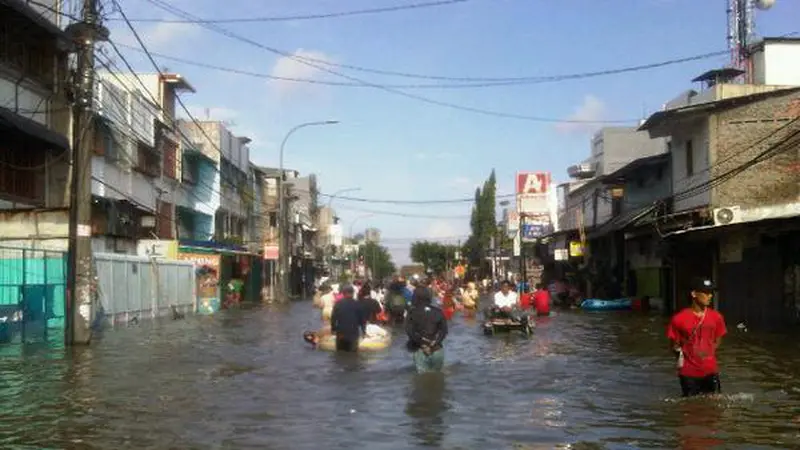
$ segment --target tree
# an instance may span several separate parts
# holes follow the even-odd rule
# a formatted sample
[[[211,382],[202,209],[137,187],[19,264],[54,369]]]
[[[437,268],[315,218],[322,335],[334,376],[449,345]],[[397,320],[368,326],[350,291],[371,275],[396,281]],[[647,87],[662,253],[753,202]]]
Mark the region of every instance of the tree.
[[[493,237],[497,237],[496,204],[496,176],[493,168],[490,175],[481,188],[476,189],[475,200],[471,216],[471,234],[464,246],[464,252],[472,269],[477,270],[476,276],[481,277],[488,273],[490,265],[486,258]]]
[[[359,247],[359,257],[363,257],[365,266],[372,272],[372,279],[379,280],[389,276],[396,272],[396,268],[393,262],[390,254],[386,248],[373,242],[367,242]]]
[[[413,242],[410,249],[410,256],[413,262],[425,265],[426,270],[430,270],[437,274],[441,274],[447,270],[449,264],[455,261],[456,254],[460,251],[458,246],[442,244],[437,242],[421,241]]]

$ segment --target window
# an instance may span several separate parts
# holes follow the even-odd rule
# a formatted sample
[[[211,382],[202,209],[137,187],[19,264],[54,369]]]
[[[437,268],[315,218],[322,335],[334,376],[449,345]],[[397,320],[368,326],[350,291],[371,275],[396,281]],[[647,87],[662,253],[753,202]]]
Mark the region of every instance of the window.
[[[161,165],[160,156],[158,153],[142,144],[139,144],[137,150],[137,170],[151,177],[159,177],[161,170]]]
[[[686,171],[686,176],[692,176],[694,173],[694,153],[693,144],[692,140],[687,140],[685,145]]]

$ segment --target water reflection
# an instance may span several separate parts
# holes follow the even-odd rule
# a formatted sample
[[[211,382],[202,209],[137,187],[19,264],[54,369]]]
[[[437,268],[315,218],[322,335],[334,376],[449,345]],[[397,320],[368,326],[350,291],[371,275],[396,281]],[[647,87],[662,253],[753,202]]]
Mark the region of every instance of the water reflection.
[[[680,416],[679,425],[676,430],[680,448],[686,450],[696,450],[711,449],[726,443],[719,434],[719,424],[725,410],[724,405],[715,397],[695,397],[676,402],[674,412]]]
[[[439,446],[447,433],[447,430],[443,415],[449,407],[445,401],[446,381],[445,375],[441,373],[426,373],[424,374],[415,374],[412,378],[411,387],[405,412],[412,422],[411,435],[422,445]]]
[[[719,353],[726,393],[721,399],[680,399],[673,361],[665,350],[663,320],[645,316],[564,313],[540,323],[532,338],[483,335],[478,324],[455,317],[446,344],[447,358],[445,374],[414,375],[402,328],[395,329],[395,342],[387,352],[352,355],[309,350],[300,331],[314,328],[320,315],[307,304],[301,303],[286,307],[231,311],[212,316],[120,327],[109,331],[88,349],[65,350],[62,344],[0,345],[0,448],[175,448],[274,448],[307,449],[368,447],[372,450],[425,447],[458,448],[551,448],[563,442],[574,448],[795,448],[800,439],[800,391],[795,381],[800,374],[799,339],[784,334],[781,338],[732,332]]]

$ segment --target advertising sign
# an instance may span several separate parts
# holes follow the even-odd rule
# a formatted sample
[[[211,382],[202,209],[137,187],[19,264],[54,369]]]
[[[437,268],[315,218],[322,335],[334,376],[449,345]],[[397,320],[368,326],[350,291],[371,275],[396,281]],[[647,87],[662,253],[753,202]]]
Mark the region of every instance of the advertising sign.
[[[220,309],[219,279],[220,259],[220,255],[216,254],[190,253],[179,252],[178,255],[179,260],[191,261],[195,264],[196,270],[196,278],[197,312],[201,314],[212,314]]]
[[[147,257],[168,259],[172,260],[176,259],[178,250],[178,242],[173,240],[140,240],[137,244],[137,252],[138,256],[143,256]]]
[[[181,260],[192,261],[197,267],[207,267],[219,273],[220,261],[220,255],[216,254],[192,253],[188,253],[180,252],[177,259]]]
[[[551,177],[549,172],[519,172],[516,176],[516,193],[519,195],[545,195],[549,192],[551,181]]]
[[[279,245],[273,245],[265,244],[263,251],[263,260],[279,260]]]
[[[544,236],[547,231],[547,224],[537,224],[532,223],[523,225],[522,234],[523,241],[529,241],[537,239]]]
[[[517,198],[517,210],[523,214],[527,215],[532,214],[550,214],[549,194],[551,189],[551,176],[549,172],[517,172],[515,181]]]

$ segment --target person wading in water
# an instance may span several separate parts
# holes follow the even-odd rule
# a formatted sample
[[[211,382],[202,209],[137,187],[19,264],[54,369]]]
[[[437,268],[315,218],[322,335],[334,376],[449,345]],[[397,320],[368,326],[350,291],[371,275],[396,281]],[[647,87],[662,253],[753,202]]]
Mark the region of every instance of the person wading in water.
[[[406,320],[406,331],[409,338],[408,349],[413,352],[413,357],[417,372],[421,373],[441,370],[444,363],[444,350],[442,344],[448,333],[447,322],[441,310],[431,304],[432,300],[431,290],[425,287],[419,287],[414,291],[412,308]]]
[[[706,394],[721,393],[721,387],[716,352],[726,331],[726,325],[722,314],[714,310],[710,306],[715,288],[710,280],[701,278],[693,280],[691,295],[692,305],[674,315],[668,327],[667,333],[672,349],[677,355],[678,374],[683,396],[686,397]]]
[[[342,289],[343,298],[334,305],[331,320],[331,332],[336,335],[336,351],[354,352],[358,351],[359,342],[361,337],[366,335],[367,318],[363,307],[353,298],[354,294],[354,289],[352,285],[346,285]]]

